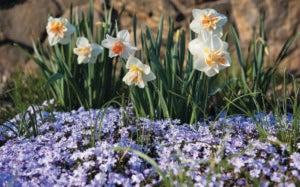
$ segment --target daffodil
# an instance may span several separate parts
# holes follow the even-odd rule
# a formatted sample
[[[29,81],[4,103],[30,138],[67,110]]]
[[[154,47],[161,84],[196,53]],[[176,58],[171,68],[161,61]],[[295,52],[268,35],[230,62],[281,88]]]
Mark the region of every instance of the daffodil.
[[[91,63],[95,63],[96,61],[97,56],[103,51],[103,49],[100,45],[96,44],[90,44],[87,38],[83,37],[79,37],[76,42],[77,48],[74,48],[73,52],[78,55],[78,64],[86,63],[90,62]]]
[[[133,52],[137,50],[137,48],[131,45],[130,42],[130,35],[128,31],[126,30],[122,30],[117,33],[117,37],[115,38],[109,35],[106,35],[106,39],[102,41],[102,46],[109,49],[109,57],[111,57],[111,58],[119,55],[121,57],[127,59],[130,55]]]
[[[219,37],[221,37],[223,33],[222,27],[227,21],[227,17],[217,12],[215,11],[217,10],[206,8],[208,9],[193,9],[192,12],[194,19],[190,24],[190,29],[196,33],[201,34],[202,31],[205,30],[211,32],[211,33],[216,35]]]
[[[63,44],[68,44],[71,39],[71,34],[75,32],[75,27],[69,23],[67,19],[63,18],[57,18],[49,17],[47,26],[46,27],[47,32],[48,36],[49,44],[52,46],[58,43]]]
[[[230,57],[228,51],[227,53],[228,44],[220,39],[220,38],[216,36],[212,36],[206,40],[202,40],[198,38],[195,39],[190,42],[188,47],[190,52],[193,56],[193,67],[198,70],[201,71],[205,72],[207,76],[211,77],[219,73],[219,71],[226,68],[230,66]]]
[[[125,76],[123,77],[123,81],[128,85],[135,85],[141,88],[144,88],[148,81],[151,81],[157,78],[151,70],[149,65],[145,64],[144,64],[138,59],[130,55],[126,63],[126,68],[129,69],[129,70]]]

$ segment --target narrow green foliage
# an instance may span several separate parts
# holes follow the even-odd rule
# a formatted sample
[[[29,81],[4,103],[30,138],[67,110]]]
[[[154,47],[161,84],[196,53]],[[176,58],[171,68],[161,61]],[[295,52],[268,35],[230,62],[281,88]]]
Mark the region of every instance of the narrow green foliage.
[[[283,76],[283,80],[279,79],[280,80],[274,79],[272,81],[275,86],[278,81],[282,82],[283,87],[281,91],[272,90],[273,102],[273,113],[276,117],[279,129],[277,132],[277,136],[279,140],[283,142],[288,144],[291,148],[291,152],[297,151],[297,143],[300,143],[300,138],[299,140],[300,132],[300,125],[299,127],[300,117],[299,92],[300,86],[294,76],[284,72]],[[292,123],[288,123],[288,118],[292,113]],[[291,84],[289,84],[290,90],[288,87],[287,81],[290,77]]]

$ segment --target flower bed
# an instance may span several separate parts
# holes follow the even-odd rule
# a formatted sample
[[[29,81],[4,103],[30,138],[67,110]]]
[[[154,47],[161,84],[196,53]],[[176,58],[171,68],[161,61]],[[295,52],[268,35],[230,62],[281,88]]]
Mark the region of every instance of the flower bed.
[[[140,119],[138,123],[133,120],[124,121],[122,110],[110,107],[105,111],[91,109],[87,111],[82,108],[69,112],[54,112],[52,118],[49,113],[43,112],[37,118],[39,129],[39,136],[27,138],[23,137],[13,138],[0,147],[0,185],[13,186],[155,186],[164,184],[162,178],[151,164],[132,152],[118,151],[111,148],[120,147],[130,148],[142,152],[152,158],[175,186],[182,184],[189,186],[231,186],[235,185],[242,186],[252,185],[271,186],[277,185],[285,186],[289,185],[294,186],[299,185],[300,177],[300,152],[291,153],[288,145],[281,142],[276,138],[277,129],[282,127],[272,114],[260,114],[255,116],[261,126],[260,129],[252,118],[238,116],[222,117],[215,121],[206,122],[200,122],[196,125],[180,124],[180,120],[151,120],[147,118]],[[288,129],[291,124],[292,115],[281,119],[282,124]],[[270,135],[264,140],[259,140],[259,131],[263,129]],[[98,140],[93,147],[91,142]],[[9,123],[15,123],[14,119]],[[104,116],[101,122],[102,113]],[[300,147],[298,142],[298,152]]]

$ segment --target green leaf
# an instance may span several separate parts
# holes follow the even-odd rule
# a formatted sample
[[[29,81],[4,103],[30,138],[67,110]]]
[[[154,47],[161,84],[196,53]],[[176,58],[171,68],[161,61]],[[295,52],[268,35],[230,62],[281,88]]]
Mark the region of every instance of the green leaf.
[[[46,87],[51,85],[52,84],[56,81],[62,78],[63,78],[64,75],[60,73],[55,73],[57,74],[53,74],[47,81],[46,86],[45,84]]]
[[[210,90],[209,94],[210,96],[214,95],[218,92],[221,91],[232,82],[235,81],[239,80],[235,78],[233,78],[223,83],[218,86],[213,90]]]

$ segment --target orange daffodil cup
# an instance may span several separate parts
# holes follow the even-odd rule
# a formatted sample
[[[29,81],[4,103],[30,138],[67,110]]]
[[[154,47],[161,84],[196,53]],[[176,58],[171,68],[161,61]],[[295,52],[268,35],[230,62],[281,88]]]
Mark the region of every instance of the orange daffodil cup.
[[[78,64],[86,63],[90,62],[91,63],[95,63],[98,55],[103,51],[103,49],[100,45],[96,44],[90,44],[87,38],[83,37],[79,37],[76,42],[77,48],[74,48],[73,52],[78,55],[77,61],[78,59]]]
[[[46,27],[49,42],[50,46],[52,46],[58,43],[62,44],[66,44],[70,42],[71,38],[71,36],[75,31],[75,27],[69,23],[67,19],[63,18],[57,18],[49,17],[47,26]]]
[[[228,45],[226,42],[221,40],[223,33],[222,26],[227,22],[227,18],[223,15],[218,13],[212,9],[203,9],[205,10],[193,9],[193,15],[194,19],[190,25],[191,30],[198,34],[197,38],[189,42],[188,48],[190,52],[193,56],[193,67],[197,70],[202,71],[209,77],[215,76],[221,70],[226,68],[230,66],[230,57],[227,51]]]

